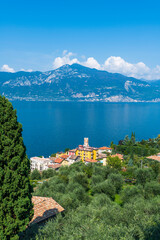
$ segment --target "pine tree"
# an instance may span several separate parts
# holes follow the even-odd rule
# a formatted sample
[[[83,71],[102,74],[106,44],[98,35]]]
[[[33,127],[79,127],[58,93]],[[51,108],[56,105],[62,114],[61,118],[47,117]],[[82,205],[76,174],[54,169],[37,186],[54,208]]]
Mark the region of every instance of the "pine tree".
[[[130,140],[132,145],[134,145],[136,141],[135,138],[135,133],[132,132],[131,136],[131,140]]]
[[[128,166],[131,167],[133,166],[133,159],[131,157],[128,162]]]
[[[33,215],[32,205],[31,198],[32,188],[30,184],[29,176],[30,172],[30,163],[28,158],[26,154],[26,150],[23,142],[22,133],[22,126],[17,120],[16,112],[13,108],[11,103],[4,97],[0,97],[0,239],[7,240],[14,240],[19,238],[17,233],[24,231],[26,227],[31,219]]]

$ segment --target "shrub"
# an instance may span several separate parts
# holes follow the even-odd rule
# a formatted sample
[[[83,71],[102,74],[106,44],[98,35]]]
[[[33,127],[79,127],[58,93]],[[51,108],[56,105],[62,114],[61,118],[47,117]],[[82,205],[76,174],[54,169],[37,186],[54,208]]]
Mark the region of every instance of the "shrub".
[[[143,196],[143,190],[141,186],[128,186],[124,188],[121,193],[121,197],[123,202],[125,203],[130,201],[134,199],[135,198],[137,198]]]
[[[57,172],[53,169],[46,169],[48,170],[44,170],[42,173],[42,179],[45,179],[53,177],[56,173]]]
[[[100,183],[96,185],[92,188],[92,194],[100,193],[104,193],[112,199],[114,199],[114,198],[116,191],[115,187],[114,187],[110,181],[106,180],[105,181]]]
[[[39,171],[36,169],[32,171],[31,176],[31,180],[40,180],[41,179],[41,175]]]
[[[148,168],[144,169],[137,169],[135,172],[136,182],[137,184],[141,184],[143,186],[148,182],[154,179],[154,173],[152,169],[151,168]]]
[[[123,176],[122,178],[121,174],[115,174],[113,173],[109,175],[108,179],[115,188],[116,189],[116,193],[120,193],[119,192],[121,189],[123,185]]]
[[[149,182],[145,184],[145,189],[144,187],[145,193],[145,197],[147,198],[151,198],[157,195],[160,195],[160,184],[158,182],[154,181],[150,182]]]

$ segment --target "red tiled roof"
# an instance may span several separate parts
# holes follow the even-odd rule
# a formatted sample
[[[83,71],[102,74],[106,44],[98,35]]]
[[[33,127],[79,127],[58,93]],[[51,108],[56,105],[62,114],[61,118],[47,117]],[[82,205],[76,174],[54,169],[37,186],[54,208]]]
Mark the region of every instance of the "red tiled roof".
[[[49,168],[56,169],[60,168],[62,165],[60,164],[55,164],[53,165],[48,165]]]
[[[59,156],[64,159],[68,158],[68,155],[64,154],[64,155]]]
[[[123,159],[123,155],[122,154],[118,154],[118,153],[114,155],[111,155],[111,157],[119,157],[122,161]]]
[[[58,164],[63,163],[61,162],[65,159],[57,158],[55,161],[55,163],[60,163]]]
[[[98,149],[103,150],[112,150],[112,148],[108,147],[101,147]]]
[[[97,163],[96,162],[98,161],[96,160],[90,159],[86,159],[85,162]]]
[[[34,215],[30,223],[31,224],[37,223],[49,218],[55,215],[59,212],[65,211],[63,210],[65,209],[56,202],[56,201],[51,198],[43,197],[33,196],[32,199],[33,207],[34,211]]]
[[[77,149],[71,149],[73,150],[69,150],[68,152],[76,152]]]
[[[160,162],[160,156],[153,155],[146,158],[149,159],[155,160]]]

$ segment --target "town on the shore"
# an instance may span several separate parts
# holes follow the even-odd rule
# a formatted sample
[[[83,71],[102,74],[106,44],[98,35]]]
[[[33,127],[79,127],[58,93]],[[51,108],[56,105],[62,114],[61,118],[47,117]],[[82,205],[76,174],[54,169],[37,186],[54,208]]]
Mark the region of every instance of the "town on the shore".
[[[103,164],[103,166],[106,166],[107,162],[107,158],[108,156],[115,157],[119,157],[122,161],[123,159],[123,155],[121,154],[115,153],[117,154],[112,154],[112,149],[113,148],[104,146],[99,148],[89,146],[89,140],[88,138],[84,138],[84,143],[83,145],[79,145],[77,148],[69,150],[65,152],[59,152],[55,154],[55,157],[49,156],[51,157],[46,158],[42,156],[43,157],[36,157],[38,156],[32,157],[30,158],[31,164],[31,171],[35,170],[36,169],[40,171],[43,171],[49,169],[49,168],[57,170],[62,166],[69,166],[74,163],[80,161],[84,162],[86,164],[91,163],[95,163],[99,162]]]
[[[54,157],[52,156],[45,158],[44,156],[40,157],[35,156],[30,158],[31,164],[31,171],[35,170],[36,169],[40,171],[41,172],[50,168],[51,169],[58,170],[62,166],[69,166],[74,163],[77,162],[81,161],[85,163],[85,164],[92,163],[102,163],[103,167],[107,165],[107,158],[108,156],[113,157],[118,157],[122,162],[123,160],[123,155],[118,153],[112,154],[114,150],[110,147],[105,146],[101,147],[98,148],[89,146],[89,140],[88,138],[84,138],[84,143],[83,145],[79,145],[77,148],[73,149],[69,149],[65,152],[57,152]],[[156,154],[158,155],[149,156],[146,158],[151,159],[160,162],[160,153]]]

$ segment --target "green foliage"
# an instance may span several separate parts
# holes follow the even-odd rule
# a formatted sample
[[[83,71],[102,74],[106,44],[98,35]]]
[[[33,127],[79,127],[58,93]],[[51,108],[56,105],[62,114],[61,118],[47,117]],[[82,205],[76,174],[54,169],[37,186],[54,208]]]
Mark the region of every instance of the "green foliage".
[[[122,203],[123,203],[120,195],[119,194],[115,194],[115,202],[120,205],[122,205]]]
[[[154,171],[156,178],[160,173],[160,163],[156,161],[152,160],[149,160],[149,165],[153,170]]]
[[[47,179],[53,177],[55,174],[56,176],[56,171],[53,169],[46,169],[48,170],[44,170],[42,173],[42,179]]]
[[[36,169],[32,171],[31,174],[31,180],[40,180],[41,179],[41,175],[39,171]]]
[[[18,239],[18,233],[24,230],[31,219],[33,214],[31,198],[32,188],[29,177],[30,171],[30,162],[26,154],[26,150],[23,142],[22,133],[22,126],[17,120],[16,112],[13,108],[11,103],[4,97],[2,98],[0,95],[0,239]]]
[[[58,215],[56,219],[47,223],[43,227],[39,229],[35,239],[51,240],[52,239],[56,240],[75,239],[104,240],[108,239],[113,240],[134,240],[147,239],[151,240],[160,239],[160,222],[159,217],[160,207],[159,184],[157,180],[150,182],[150,178],[147,177],[145,181],[145,185],[143,185],[144,181],[142,181],[142,185],[128,185],[124,183],[122,174],[129,174],[123,177],[129,176],[135,177],[135,171],[137,174],[137,168],[133,167],[127,167],[127,173],[123,172],[108,166],[105,167],[99,164],[90,165],[86,166],[83,162],[79,162],[67,167],[62,167],[58,173],[38,187],[35,192],[35,195],[50,197],[54,199],[65,208],[64,214],[65,216]],[[155,174],[151,168],[147,170],[152,173]],[[27,240],[31,238],[26,235]],[[31,237],[34,234],[33,229]],[[141,169],[146,171],[147,169]]]
[[[52,153],[51,156],[52,157],[56,157],[56,153]]]
[[[135,177],[135,172],[137,169],[137,167],[127,167],[125,172],[121,172],[121,173],[125,178],[134,179]]]
[[[135,132],[134,134],[133,132],[130,139],[127,135],[121,142],[122,143],[118,145],[114,145],[114,143],[112,146],[115,152],[118,152],[126,155],[130,155],[130,158],[133,160],[132,156],[133,154],[138,156],[141,157],[157,154],[160,150],[160,143],[159,138],[146,140],[142,140],[141,142],[136,142],[135,136]]]
[[[38,180],[30,180],[32,187],[35,188],[37,186],[38,182]]]
[[[77,239],[98,240],[107,240],[105,239],[114,240],[148,240],[156,240],[160,239],[159,222],[160,203],[160,199],[147,200],[144,202],[141,198],[141,200],[126,204],[122,207],[110,201],[102,194],[94,199],[87,207],[82,205],[76,209],[78,210],[71,211],[63,218],[60,214],[56,220],[50,221],[42,228],[41,227],[37,235],[37,240],[53,240]]]
[[[113,140],[110,145],[110,146],[113,150],[114,146]]]
[[[111,199],[105,194],[101,193],[102,194],[95,194],[94,198],[92,200],[91,205],[96,208],[97,206],[101,206],[102,207],[106,205],[111,205],[112,203]]]
[[[128,162],[128,166],[131,167],[133,166],[133,159],[131,157]]]
[[[108,156],[107,158],[107,162],[109,166],[115,168],[113,169],[121,170],[122,166],[122,164],[121,160],[118,156],[114,157]]]
[[[91,179],[91,182],[93,186],[97,184],[98,183],[105,181],[104,180],[103,176],[99,175],[93,175]]]
[[[103,193],[105,194],[112,199],[114,199],[115,194],[116,192],[116,188],[112,185],[111,181],[107,180],[105,180],[105,181],[98,184],[94,186],[93,186],[92,190],[92,194]]]
[[[70,179],[71,182],[80,184],[80,185],[86,189],[88,189],[88,180],[86,175],[84,174],[86,173],[78,172],[73,175],[72,176]]]
[[[141,184],[143,186],[148,182],[154,179],[154,173],[152,169],[151,168],[148,168],[144,169],[137,169],[135,172],[136,182],[137,184]]]
[[[125,145],[129,145],[130,141],[128,134],[127,136],[125,136],[123,143]]]
[[[120,174],[113,173],[109,175],[108,179],[111,183],[113,187],[114,186],[116,190],[116,193],[119,193],[122,188],[123,184],[123,178],[121,174]]]
[[[130,141],[133,146],[136,142],[135,135],[136,134],[132,132]]]
[[[144,187],[145,193],[145,197],[148,198],[152,198],[157,195],[160,195],[160,184],[158,182],[154,181],[150,182],[147,182],[145,185],[145,189]]]
[[[83,170],[87,175],[89,178],[92,176],[94,170],[92,166],[92,163],[88,163],[90,164],[84,165]]]
[[[65,148],[65,152],[68,152],[70,149],[69,148]]]
[[[130,201],[135,199],[136,198],[142,197],[143,195],[143,190],[141,186],[128,186],[124,188],[121,193],[121,198],[123,202],[123,203],[130,202]]]

